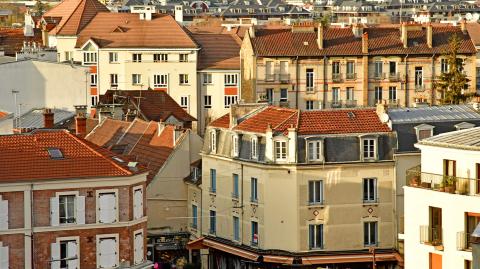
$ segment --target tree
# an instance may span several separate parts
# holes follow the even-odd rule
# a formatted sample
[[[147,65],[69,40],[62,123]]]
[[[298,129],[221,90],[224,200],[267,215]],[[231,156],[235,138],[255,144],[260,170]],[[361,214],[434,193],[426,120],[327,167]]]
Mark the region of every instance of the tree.
[[[457,58],[458,51],[461,43],[460,38],[456,33],[449,38],[449,42],[448,47],[443,54],[447,62],[448,68],[447,72],[442,73],[438,78],[438,81],[435,82],[433,86],[436,90],[441,92],[443,96],[442,103],[456,104],[466,101],[472,95],[464,92],[468,88],[468,84],[470,80],[463,71],[464,64],[462,60]]]
[[[41,0],[37,0],[35,4],[34,9],[36,16],[42,16],[47,10],[47,5],[43,3],[42,2]]]

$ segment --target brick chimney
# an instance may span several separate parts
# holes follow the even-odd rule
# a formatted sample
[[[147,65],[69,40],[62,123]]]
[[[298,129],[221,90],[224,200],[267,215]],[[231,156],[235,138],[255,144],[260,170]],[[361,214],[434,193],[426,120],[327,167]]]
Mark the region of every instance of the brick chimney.
[[[364,34],[363,32],[362,39],[362,53],[364,54],[368,54],[368,45],[369,47],[368,41],[369,43],[368,38],[368,34],[366,31]]]
[[[43,112],[44,126],[44,128],[48,129],[52,129],[54,126],[54,114],[53,110],[49,108],[45,108]]]
[[[465,18],[461,20],[460,25],[461,31],[465,34],[467,32],[466,25],[466,20]]]
[[[433,46],[433,31],[431,23],[428,23],[427,26],[427,44],[429,48],[432,48]]]
[[[320,23],[318,24],[317,35],[317,41],[319,49],[323,49],[324,47],[324,39],[323,41],[324,33],[324,29],[322,23]]]
[[[407,27],[408,27],[406,22],[403,22],[401,25],[401,42],[403,43],[403,47],[406,48],[408,47],[408,31]]]
[[[75,125],[76,135],[83,138],[84,137],[86,136],[86,121],[87,121],[86,117],[84,113],[77,113],[76,117],[75,118]]]
[[[363,25],[356,23],[355,22],[352,26],[352,30],[353,34],[356,38],[358,38],[362,37],[363,33]]]

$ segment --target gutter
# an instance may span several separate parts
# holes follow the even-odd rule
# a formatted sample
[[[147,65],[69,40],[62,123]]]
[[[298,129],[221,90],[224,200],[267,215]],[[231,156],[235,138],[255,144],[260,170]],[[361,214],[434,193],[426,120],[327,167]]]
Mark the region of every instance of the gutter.
[[[299,93],[300,89],[299,78],[300,74],[299,69],[299,56],[296,56],[296,89],[295,93],[296,93],[296,104],[295,108],[298,109],[299,105],[298,103],[299,101]]]
[[[408,64],[407,59],[409,55],[407,53],[404,59],[405,63],[405,107],[410,107],[408,106],[409,102],[409,98],[408,85]]]

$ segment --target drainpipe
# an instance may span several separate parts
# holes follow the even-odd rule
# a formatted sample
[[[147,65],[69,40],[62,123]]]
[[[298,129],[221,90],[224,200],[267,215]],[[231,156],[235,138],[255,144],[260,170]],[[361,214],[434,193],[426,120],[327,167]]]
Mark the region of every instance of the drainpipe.
[[[405,106],[408,107],[409,105],[409,94],[408,89],[409,91],[408,82],[409,78],[408,73],[408,64],[407,59],[409,55],[407,54],[404,59],[405,63]]]
[[[472,242],[472,258],[473,269],[480,269],[480,224],[478,225],[477,225],[474,231],[471,235],[470,237],[470,241]]]
[[[435,99],[435,91],[433,85],[434,85],[435,73],[435,52],[432,56],[431,76],[431,106],[434,105]]]
[[[241,166],[241,197],[240,207],[241,211],[241,229],[240,242],[242,246],[243,244],[244,226],[243,221],[244,223],[244,167],[242,163]]]
[[[295,90],[296,96],[296,104],[295,108],[298,109],[299,105],[298,106],[299,98],[299,89],[300,91],[299,78],[300,74],[299,69],[299,58],[300,57],[296,56],[296,88],[296,92]]]
[[[327,65],[328,63],[327,56],[324,56],[323,74],[323,86],[324,90],[323,95],[323,108],[326,108],[326,104],[328,96],[327,93],[328,88],[327,79]]]

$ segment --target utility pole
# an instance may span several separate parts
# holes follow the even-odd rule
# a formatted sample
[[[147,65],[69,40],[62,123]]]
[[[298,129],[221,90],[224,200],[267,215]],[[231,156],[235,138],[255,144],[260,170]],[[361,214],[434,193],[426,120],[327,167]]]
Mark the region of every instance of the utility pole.
[[[372,253],[372,269],[376,269],[376,260],[375,253],[375,249],[374,247],[370,247],[369,250],[370,253]]]
[[[17,104],[17,95],[19,92],[18,90],[14,90],[12,89],[11,91],[13,95],[14,99],[14,119],[13,124],[15,129],[16,128],[18,127],[18,120],[20,116],[20,112],[18,107]]]

